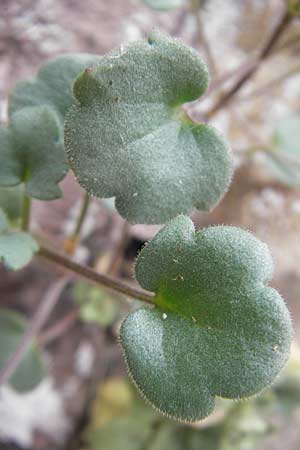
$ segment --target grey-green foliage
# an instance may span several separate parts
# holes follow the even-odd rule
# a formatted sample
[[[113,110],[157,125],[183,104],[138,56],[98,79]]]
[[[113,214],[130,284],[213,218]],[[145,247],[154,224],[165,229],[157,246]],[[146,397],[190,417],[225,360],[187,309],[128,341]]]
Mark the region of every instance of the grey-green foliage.
[[[264,153],[268,167],[269,167],[276,178],[284,184],[290,187],[296,187],[300,186],[300,113],[286,118],[280,121],[275,129],[272,145],[272,149]]]
[[[208,228],[196,233],[190,218],[179,216],[164,227],[139,255],[136,267],[136,277],[142,287],[156,293],[155,301],[157,305],[154,309],[142,308],[130,314],[122,324],[120,336],[130,373],[135,383],[144,396],[164,414],[179,420],[194,421],[205,417],[213,411],[216,397],[236,399],[248,397],[259,392],[272,383],[286,362],[289,354],[292,331],[290,317],[284,302],[277,291],[267,286],[272,274],[272,261],[267,247],[249,233],[234,227],[221,226]]]
[[[161,11],[167,11],[178,8],[178,7],[183,5],[185,2],[185,0],[143,0],[143,3],[150,7],[150,8]]]
[[[16,390],[23,392],[31,390],[39,384],[46,375],[46,370],[42,355],[36,344],[32,344],[14,373],[9,382]],[[7,309],[1,308],[0,311],[0,370],[4,367],[8,359],[15,351],[26,329],[26,322],[20,314]]]
[[[34,253],[38,251],[39,248],[37,242],[28,234],[24,232],[10,230],[10,224],[7,216],[4,211],[0,207],[0,263],[3,263],[8,269],[17,270],[21,269],[30,262]]]
[[[228,146],[220,135],[210,126],[193,122],[182,109],[182,104],[195,100],[205,92],[208,82],[207,68],[195,51],[162,33],[153,30],[146,40],[138,41],[114,51],[101,59],[97,66],[82,73],[74,83],[74,94],[78,102],[72,107],[66,117],[65,128],[65,145],[70,164],[79,183],[92,195],[100,197],[116,197],[116,208],[130,223],[163,223],[180,213],[188,213],[195,207],[201,210],[209,210],[215,206],[229,186],[232,174],[232,161]]]
[[[61,129],[57,115],[54,110],[46,106],[35,106],[24,108],[15,113],[12,117],[9,126],[0,128],[0,186],[15,186],[24,182],[27,194],[32,197],[43,200],[51,200],[61,196],[61,191],[58,184],[63,178],[67,172],[68,168],[64,152]]]
[[[86,68],[94,64],[99,58],[98,56],[84,53],[67,54],[54,58],[42,66],[39,71],[36,78],[32,80],[22,80],[17,83],[9,98],[9,115],[10,117],[17,111],[25,107],[47,105],[56,110],[63,124],[65,114],[73,102],[72,91],[73,82],[77,75]]]
[[[0,186],[14,186],[24,182],[28,195],[41,200],[51,200],[62,196],[58,184],[64,177],[68,170],[63,143],[62,132],[65,114],[74,100],[72,96],[72,89],[73,81],[80,72],[100,58],[89,54],[67,54],[54,59],[43,65],[34,80],[19,81],[9,98],[9,123],[7,127],[2,126],[0,130]]]

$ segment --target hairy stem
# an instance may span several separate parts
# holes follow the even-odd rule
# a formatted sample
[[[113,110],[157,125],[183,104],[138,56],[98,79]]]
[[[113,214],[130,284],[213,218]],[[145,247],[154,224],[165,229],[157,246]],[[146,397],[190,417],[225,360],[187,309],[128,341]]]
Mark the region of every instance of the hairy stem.
[[[31,199],[24,191],[23,200],[22,210],[21,223],[21,229],[24,231],[28,231],[30,223],[31,205]]]
[[[144,302],[154,304],[154,294],[143,290],[132,287],[122,281],[104,274],[99,273],[87,266],[83,266],[64,255],[54,250],[41,245],[39,251],[39,255],[63,267],[68,270],[73,272],[80,276],[105,287],[116,291],[127,296],[138,299]]]

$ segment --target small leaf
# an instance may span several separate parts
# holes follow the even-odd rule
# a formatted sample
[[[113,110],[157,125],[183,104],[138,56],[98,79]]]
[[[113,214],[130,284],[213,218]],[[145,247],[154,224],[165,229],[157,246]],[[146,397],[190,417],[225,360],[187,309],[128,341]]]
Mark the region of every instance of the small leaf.
[[[61,191],[58,184],[66,175],[68,168],[65,158],[64,149],[58,119],[56,113],[46,106],[40,107],[32,107],[24,108],[13,115],[9,126],[0,128],[0,186],[15,186],[25,182],[25,189],[28,195],[35,198],[43,200],[52,200],[61,196]]]
[[[19,81],[16,86],[9,99],[9,115],[11,116],[17,111],[25,107],[47,105],[56,110],[63,122],[65,114],[73,102],[72,91],[72,87],[74,80],[85,68],[91,66],[100,58],[94,55],[83,53],[75,53],[73,54],[66,54],[51,60],[42,66],[34,80]]]
[[[264,154],[266,162],[275,177],[284,184],[290,187],[300,187],[300,115],[295,115],[281,120],[278,124],[273,137],[273,150],[267,151]]]
[[[180,213],[188,213],[195,207],[201,210],[209,210],[215,206],[228,188],[232,174],[232,161],[228,146],[220,135],[210,126],[193,122],[181,108],[184,103],[195,100],[205,92],[208,82],[207,68],[195,51],[162,33],[155,31],[150,33],[147,40],[142,40],[115,51],[102,58],[97,67],[85,71],[74,83],[74,95],[78,101],[70,110],[66,117],[65,128],[65,145],[70,164],[80,185],[92,195],[99,197],[116,197],[116,207],[120,214],[132,223],[163,223]]]
[[[9,230],[9,224],[6,216],[0,208],[0,263],[3,262],[6,267],[13,270],[19,270],[28,264],[31,260],[35,252],[38,252],[39,247],[36,241],[28,234],[24,232],[12,231]]]
[[[143,0],[144,3],[151,8],[156,10],[165,11],[171,10],[183,5],[185,2],[185,0]]]
[[[151,242],[143,249],[138,258],[136,268],[136,277],[143,288],[155,292],[157,307],[153,309],[142,308],[130,314],[122,324],[120,336],[130,373],[137,387],[150,402],[163,413],[178,420],[193,421],[204,418],[213,411],[216,397],[236,399],[248,397],[259,392],[272,383],[288,359],[292,333],[290,317],[284,302],[277,291],[267,286],[272,274],[272,262],[267,246],[243,230],[234,227],[218,226],[209,228],[196,233],[190,219],[180,215],[163,228]]]
[[[23,359],[10,380],[10,384],[17,390],[22,392],[31,390],[37,386],[42,380],[46,374],[45,366],[40,352],[37,346],[33,344],[24,356]],[[26,329],[26,322],[22,316],[10,310],[2,308],[0,311],[0,370],[4,367],[8,359],[15,351]]]

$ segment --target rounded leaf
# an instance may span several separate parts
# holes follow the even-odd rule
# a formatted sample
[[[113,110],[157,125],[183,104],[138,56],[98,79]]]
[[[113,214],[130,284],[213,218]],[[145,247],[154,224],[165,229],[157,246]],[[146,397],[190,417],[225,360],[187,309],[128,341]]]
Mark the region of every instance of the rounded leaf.
[[[116,208],[130,223],[163,223],[181,213],[189,213],[194,207],[203,210],[209,210],[215,206],[228,188],[232,174],[232,161],[228,146],[222,137],[211,127],[193,122],[181,108],[183,103],[195,100],[205,92],[208,82],[207,68],[196,52],[178,41],[154,30],[147,39],[135,42],[102,58],[97,66],[84,72],[74,83],[74,95],[78,101],[67,113],[65,125],[65,145],[70,164],[80,185],[92,195],[99,197],[116,197]]]
[[[266,245],[257,240],[249,233],[237,228],[220,226],[204,229],[196,234],[190,218],[179,216],[161,230],[158,234],[140,253],[136,267],[136,277],[143,288],[155,291],[157,307],[153,309],[143,308],[131,313],[123,322],[120,335],[130,373],[135,383],[146,398],[163,413],[178,420],[193,421],[204,418],[213,411],[216,397],[235,399],[248,397],[259,392],[272,383],[288,359],[292,333],[290,317],[284,302],[277,291],[267,286],[272,274],[272,261]]]
[[[0,211],[0,263],[3,262],[6,267],[13,270],[18,270],[22,268],[28,264],[31,260],[33,256],[39,249],[37,242],[28,234],[23,232],[9,231],[7,222],[5,227],[1,222],[1,209]]]
[[[37,75],[36,79],[30,80],[24,80],[17,82],[16,86],[9,98],[9,116],[11,116],[17,111],[25,107],[32,106],[38,106],[47,105],[55,109],[63,121],[64,117],[74,100],[72,96],[72,86],[75,78],[87,67],[89,67],[97,61],[99,57],[95,55],[84,53],[71,53],[60,56],[49,61],[41,67]]]
[[[58,184],[64,177],[68,170],[58,118],[54,110],[46,106],[38,106],[24,108],[14,114],[8,127],[2,127],[0,130],[0,186],[15,186],[24,182],[27,194],[32,197],[42,200],[50,200],[61,197],[61,191]]]

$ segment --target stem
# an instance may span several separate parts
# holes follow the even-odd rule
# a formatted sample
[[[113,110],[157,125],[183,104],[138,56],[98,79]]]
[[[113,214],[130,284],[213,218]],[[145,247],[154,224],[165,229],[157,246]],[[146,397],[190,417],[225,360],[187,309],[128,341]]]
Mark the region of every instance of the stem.
[[[24,231],[28,231],[30,222],[31,206],[31,199],[24,191],[23,198],[22,214],[21,221],[21,229]]]
[[[87,192],[85,192],[83,199],[83,201],[77,221],[75,227],[72,237],[72,239],[76,239],[79,237],[82,227],[84,220],[86,216],[91,199],[91,198]]]
[[[107,275],[99,273],[89,267],[81,265],[62,254],[56,251],[41,245],[40,246],[39,255],[77,274],[82,277],[101,285],[130,297],[138,299],[145,302],[153,304],[155,303],[154,299],[155,295],[149,292],[132,287],[121,281]]]
[[[285,81],[286,79],[295,74],[299,74],[300,70],[300,65],[298,65],[281,74],[279,77],[269,80],[269,82],[259,87],[255,90],[244,96],[240,97],[239,101],[247,101],[250,99],[266,94],[271,89],[275,87],[279,84]]]
[[[28,325],[25,332],[20,341],[15,351],[8,359],[4,367],[0,373],[0,385],[4,384],[10,379],[30,347],[33,341],[47,320],[50,314],[58,301],[63,290],[70,279],[69,277],[63,277],[53,284],[43,301],[35,313],[33,318]]]
[[[211,117],[226,105],[244,85],[257,71],[262,61],[264,61],[269,55],[277,43],[282,34],[286,29],[290,22],[292,18],[288,11],[285,11],[282,16],[279,22],[275,27],[269,38],[259,53],[258,59],[256,64],[250,65],[247,71],[237,81],[232,88],[221,97],[206,114],[207,119]]]

